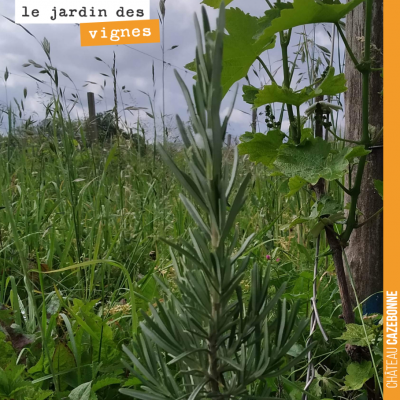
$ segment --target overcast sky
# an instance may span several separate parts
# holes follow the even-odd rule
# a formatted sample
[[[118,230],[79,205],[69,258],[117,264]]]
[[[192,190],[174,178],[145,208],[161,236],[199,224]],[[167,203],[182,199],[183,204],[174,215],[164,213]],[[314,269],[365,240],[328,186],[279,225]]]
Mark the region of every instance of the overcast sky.
[[[162,56],[160,44],[145,44],[122,46],[80,47],[80,28],[74,24],[46,25],[29,24],[24,26],[40,40],[45,37],[50,41],[53,64],[71,77],[78,89],[86,111],[86,92],[92,91],[96,94],[97,112],[111,109],[113,104],[112,81],[108,77],[104,101],[98,95],[104,96],[100,87],[105,78],[100,73],[110,74],[105,65],[94,59],[98,57],[112,65],[113,50],[117,55],[118,83],[131,91],[123,97],[125,105],[148,107],[148,98],[139,91],[152,93],[152,62],[155,66],[157,96],[156,101],[156,112],[160,113],[162,104],[161,100],[162,96],[161,76],[162,64],[159,60]],[[24,119],[33,113],[37,113],[36,119],[43,119],[43,103],[47,96],[42,94],[50,89],[44,85],[40,85],[25,74],[28,73],[48,82],[46,75],[39,74],[37,69],[32,66],[24,69],[23,64],[31,59],[40,64],[44,62],[46,57],[39,44],[20,27],[0,16],[0,106],[12,101],[14,97],[19,101],[23,98],[24,87],[29,91],[26,101]],[[166,61],[177,67],[188,84],[192,84],[192,73],[183,69],[184,65],[193,60],[195,48],[195,34],[193,24],[193,14],[200,11],[200,0],[166,0],[165,32],[165,46],[167,50],[174,46],[179,46],[166,52]],[[173,122],[173,116],[178,113],[185,119],[187,115],[187,111],[184,100],[173,73],[174,66],[166,65],[165,82],[166,113]],[[229,130],[235,137],[250,129],[250,106],[243,102],[239,93]],[[255,16],[262,16],[266,8],[265,0],[235,0],[234,5]],[[14,0],[0,0],[0,14],[14,19]],[[278,63],[280,50],[275,49],[263,55],[266,62]],[[329,39],[322,29],[318,29],[316,41],[321,45],[329,47]],[[67,86],[68,99],[72,98],[70,93],[76,93],[71,82],[61,75],[61,86]],[[158,0],[151,0],[151,18],[157,18]],[[3,75],[7,66],[10,74],[5,91]],[[215,20],[218,13],[207,6],[211,20]],[[259,81],[252,72],[249,76],[255,85]],[[88,81],[99,83],[82,87]],[[281,71],[277,75],[277,81],[281,82]],[[73,111],[82,113],[82,108],[77,108]],[[3,120],[3,132],[5,128]]]

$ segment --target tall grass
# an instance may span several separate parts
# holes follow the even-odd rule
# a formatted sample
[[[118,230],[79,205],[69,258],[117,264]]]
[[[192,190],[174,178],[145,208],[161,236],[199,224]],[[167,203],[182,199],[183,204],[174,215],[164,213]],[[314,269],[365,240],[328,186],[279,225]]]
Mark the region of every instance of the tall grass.
[[[136,135],[120,135],[89,147],[86,141],[87,123],[72,118],[71,110],[58,90],[56,73],[50,69],[54,94],[47,106],[47,124],[33,129],[30,125],[30,136],[17,121],[17,111],[10,106],[0,117],[7,121],[7,136],[0,136],[0,298],[1,311],[13,311],[12,321],[24,335],[33,335],[40,351],[25,351],[26,359],[19,353],[18,362],[37,368],[43,356],[41,372],[28,372],[29,378],[43,389],[55,390],[59,399],[66,390],[75,390],[77,385],[114,373],[114,384],[127,383],[120,364],[107,363],[110,334],[117,350],[130,341],[136,332],[138,311],[160,296],[152,274],[172,281],[170,253],[159,237],[186,239],[191,222],[178,196],[180,189],[168,169],[163,167],[155,148],[157,135],[154,65],[152,75],[154,90],[152,95],[148,95],[152,121],[151,132],[143,132],[139,109],[135,126],[131,129]],[[288,227],[295,216],[308,216],[314,201],[311,191],[304,189],[288,199],[288,181],[278,176],[270,176],[263,166],[253,164],[245,158],[239,160],[238,182],[251,170],[252,178],[248,200],[237,218],[241,238],[256,233],[251,248],[245,252],[262,264],[267,265],[266,255],[271,259],[271,285],[275,288],[288,281],[286,298],[290,302],[301,299],[301,313],[308,317],[313,278],[312,274],[314,243],[307,224]],[[342,320],[338,319],[339,297],[327,252],[326,238],[321,238],[321,257],[319,261],[318,292],[320,314],[333,337],[339,337]],[[340,370],[341,377],[345,374],[340,356],[343,346],[334,343],[315,351],[316,369],[328,358],[329,368]],[[56,350],[65,344],[71,349],[76,363],[62,370],[54,362]],[[184,169],[185,155],[179,144],[167,143],[163,109],[163,141],[177,164]],[[114,79],[114,102],[113,117],[116,126],[123,126],[118,109],[116,60],[110,69]],[[308,50],[314,43],[305,39],[297,51],[303,52],[313,75],[316,56]],[[307,364],[290,373],[291,382],[303,379]],[[233,164],[234,153],[232,148],[225,148],[222,155],[228,164]],[[248,296],[250,275],[248,271],[242,283],[244,296]],[[343,201],[339,188],[332,182],[331,192],[338,201]],[[79,370],[77,381],[67,381],[62,378]],[[84,321],[94,320],[101,327],[98,333]],[[142,146],[139,133],[154,138]],[[84,334],[90,335],[86,348],[80,344]],[[98,398],[109,400],[115,392],[110,391]],[[1,313],[0,320],[3,328],[10,329]],[[282,394],[284,384],[279,381],[277,393]],[[119,311],[126,305],[130,306],[130,312]],[[338,124],[335,120],[334,130],[340,136]],[[291,393],[285,385],[286,394]]]

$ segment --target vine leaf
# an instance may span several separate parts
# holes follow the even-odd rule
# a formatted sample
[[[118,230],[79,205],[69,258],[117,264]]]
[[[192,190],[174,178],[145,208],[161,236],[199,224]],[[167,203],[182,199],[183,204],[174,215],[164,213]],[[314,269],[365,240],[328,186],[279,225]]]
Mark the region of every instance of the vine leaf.
[[[247,85],[243,85],[243,100],[249,104],[254,104],[256,97],[258,94],[260,90],[257,88],[253,86]]]
[[[250,142],[254,137],[254,133],[252,132],[244,132],[246,133],[240,136],[240,141],[243,142]]]
[[[332,96],[347,91],[345,75],[344,74],[334,75],[335,70],[332,66],[328,72],[326,77],[318,87],[314,89],[308,87],[296,92],[284,86],[280,86],[275,83],[266,86],[255,95],[254,103],[255,107],[260,107],[266,104],[277,102],[299,106],[308,101],[318,96],[327,95]],[[245,97],[247,98],[251,98],[249,93]],[[251,96],[253,96],[254,91],[252,91]]]
[[[332,215],[336,215],[338,213],[342,211],[342,206],[328,195],[325,195],[319,200],[315,202],[311,209],[309,217],[299,217],[292,221],[289,227],[292,227],[298,224],[306,221],[310,221],[318,219],[322,217],[326,218]]]
[[[291,228],[299,224],[306,222],[314,222],[314,224],[310,230],[310,234],[317,237],[325,226],[329,225],[333,225],[341,220],[345,218],[342,206],[328,195],[324,195],[320,200],[315,202],[308,217],[303,216],[295,218],[292,222],[284,227],[284,229]]]
[[[265,37],[265,39],[256,41],[254,37],[258,32],[258,18],[244,13],[241,9],[235,8],[226,11],[226,29],[230,35],[225,36],[224,41],[223,69],[222,76],[222,83],[224,94],[237,81],[246,76],[251,66],[257,60],[255,59],[266,50],[271,49],[275,46],[275,36]]]
[[[341,178],[346,171],[349,164],[348,156],[352,153],[353,148],[345,148],[335,153],[331,149],[331,144],[325,141],[321,138],[305,139],[300,145],[286,144],[282,145],[279,150],[278,155],[274,163],[278,170],[288,177],[299,177],[312,184],[316,184],[321,177],[329,181]]]
[[[274,5],[278,8],[273,8],[269,10],[265,11],[265,16],[260,18],[258,23],[260,30],[258,37],[262,35],[265,30],[271,26],[273,20],[279,18],[281,14],[281,9],[286,8],[292,8],[292,4],[290,3],[277,3]]]
[[[311,212],[311,216],[318,217],[333,215],[341,211],[342,211],[342,205],[336,201],[328,195],[324,195],[319,201],[315,202],[312,208]]]
[[[288,194],[285,196],[289,197],[292,196],[298,192],[306,183],[307,185],[307,181],[300,177],[296,176],[290,178],[288,184],[290,190]]]
[[[343,391],[358,390],[362,388],[365,382],[366,382],[374,375],[374,370],[371,362],[365,360],[361,363],[350,363],[346,370],[347,374],[345,377],[345,386],[340,389]]]
[[[226,30],[230,35],[224,35],[223,67],[221,79],[221,83],[223,90],[223,95],[225,95],[233,84],[247,75],[251,66],[256,60],[265,50],[272,49],[275,45],[275,35],[258,41],[254,38],[259,32],[258,22],[259,18],[250,15],[237,8],[226,9]],[[195,63],[191,62],[184,67],[195,72]]]
[[[329,216],[330,217],[320,218],[320,220],[315,226],[311,228],[310,233],[313,237],[317,238],[323,229],[327,226],[332,226],[337,223],[343,223],[345,219],[345,215],[342,211],[337,213]]]
[[[301,133],[301,142],[305,141],[303,140],[312,139],[314,137],[313,130],[310,128],[302,128]]]
[[[346,341],[347,344],[364,347],[368,346],[368,342],[371,342],[374,338],[374,333],[371,327],[365,326],[366,330],[367,336],[365,334],[363,325],[353,324],[347,324],[346,327],[347,330],[339,337],[337,339]]]
[[[308,391],[313,394],[319,399],[326,400],[332,400],[334,399],[323,398],[322,393],[333,393],[336,389],[336,383],[334,379],[334,372],[328,370],[321,375],[315,370],[315,378],[314,382]]]
[[[203,0],[201,4],[204,4],[211,7],[216,9],[220,8],[220,6],[223,0]],[[224,0],[225,6],[229,5],[233,0]]]
[[[354,159],[355,158],[359,158],[367,155],[372,152],[370,151],[372,150],[368,150],[362,145],[358,146],[356,146],[352,148],[352,150],[348,153],[347,158],[351,163]]]
[[[313,0],[295,0],[292,4],[285,9],[281,10],[280,17],[273,19],[268,27],[263,32],[259,39],[262,41],[281,31],[303,25],[318,23],[337,23],[347,14],[365,0],[352,0],[347,3],[334,2],[325,0],[321,0],[317,1]]]
[[[255,133],[252,140],[242,143],[238,145],[239,154],[244,155],[248,154],[251,161],[258,163],[260,162],[267,166],[271,166],[276,159],[278,155],[278,151],[280,147],[285,136],[281,131],[277,130],[270,130],[266,135],[259,133]]]

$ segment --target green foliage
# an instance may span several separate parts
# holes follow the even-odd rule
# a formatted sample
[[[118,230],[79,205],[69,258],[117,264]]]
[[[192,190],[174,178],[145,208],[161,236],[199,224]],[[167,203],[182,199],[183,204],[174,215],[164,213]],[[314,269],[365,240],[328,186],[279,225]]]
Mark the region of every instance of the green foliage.
[[[145,399],[214,397],[214,381],[223,394],[242,399],[275,397],[300,400],[305,386],[308,329],[298,319],[309,317],[312,292],[315,245],[312,235],[318,235],[326,225],[337,224],[334,231],[341,232],[343,220],[343,169],[354,168],[369,152],[363,144],[343,150],[339,143],[330,143],[328,152],[312,140],[317,106],[290,119],[290,131],[286,139],[275,127],[265,134],[248,132],[241,137],[240,154],[250,155],[239,162],[237,152],[221,147],[229,120],[219,121],[219,100],[235,81],[246,76],[259,55],[274,46],[274,36],[262,36],[263,30],[274,29],[293,9],[292,3],[278,3],[260,19],[236,9],[227,10],[226,32],[210,32],[191,69],[199,71],[193,99],[182,84],[191,115],[189,123],[177,121],[185,144],[169,143],[161,153],[185,190],[178,201],[179,188],[168,169],[162,167],[158,155],[146,151],[143,137],[122,132],[112,147],[106,139],[117,134],[114,112],[98,116],[101,143],[85,148],[85,126],[78,121],[67,121],[68,110],[60,109],[65,99],[52,98],[45,121],[29,137],[11,120],[7,138],[0,135],[0,230],[1,236],[0,267],[3,277],[0,287],[0,320],[11,341],[1,343],[3,370],[16,355],[25,366],[8,374],[0,371],[0,381],[10,385],[7,400],[37,400],[49,398],[100,400],[126,398],[116,389],[121,386],[127,395]],[[317,282],[318,309],[322,323],[330,338],[342,337],[325,343],[319,330],[312,336],[318,344],[313,351],[313,360],[317,360],[314,383],[307,389],[309,399],[340,398],[339,387],[359,387],[352,397],[366,396],[362,382],[370,371],[358,379],[349,367],[344,351],[346,342],[365,344],[363,331],[346,339],[345,322],[339,318],[341,302],[329,249],[322,236]],[[329,195],[317,201],[307,180],[299,175],[284,175],[275,164],[281,151],[289,162],[291,152],[311,145],[322,172],[328,177],[332,161],[340,182],[329,182]],[[278,93],[288,104],[321,93],[341,93],[345,88],[344,78],[330,70],[303,90],[293,92],[280,82]],[[288,40],[300,31],[282,32],[280,43],[295,51],[276,68],[288,67],[288,76],[309,56],[312,45],[305,35],[297,48]],[[382,364],[382,326],[371,325],[367,330],[378,372]],[[217,342],[216,363],[220,369],[210,377],[209,344]],[[319,103],[334,125],[339,104]],[[220,47],[214,48],[217,34],[224,37],[225,47],[222,57],[223,73],[210,64],[221,65]],[[244,99],[254,105],[259,88],[244,86]],[[334,0],[316,1],[317,7],[350,6]],[[312,76],[320,76],[321,61],[317,52],[313,64]],[[133,348],[125,349],[124,364],[120,363],[121,346],[133,342]],[[276,126],[285,120],[288,108],[284,103],[281,116],[275,121]],[[180,239],[166,244],[160,241],[159,236]],[[307,175],[318,176],[308,160]],[[138,319],[141,323],[138,337],[133,333]],[[204,0],[210,6],[219,6],[220,1]],[[37,273],[39,266],[51,275]],[[157,120],[153,108],[149,118]],[[29,273],[23,270],[28,258]],[[268,166],[252,165],[250,160]],[[214,304],[220,310],[213,316]],[[251,188],[247,199],[246,184]],[[14,374],[22,373],[13,383]]]
[[[313,218],[317,218],[317,217],[333,215],[341,211],[342,211],[342,205],[333,199],[328,195],[324,195],[321,199],[314,203],[313,207],[312,205],[311,213],[310,217]]]
[[[368,344],[368,342],[372,342],[375,336],[371,327],[365,326],[366,331],[367,335],[365,334],[363,325],[351,324],[346,324],[346,331],[339,337],[337,339],[346,341],[348,344],[357,346],[366,347]]]
[[[238,146],[240,154],[244,155],[248,154],[250,160],[257,163],[261,162],[271,170],[275,170],[289,178],[289,192],[286,196],[292,196],[298,192],[306,183],[315,184],[322,178],[328,181],[339,179],[347,172],[349,163],[370,153],[370,150],[366,150],[365,146],[345,147],[340,150],[334,149],[330,143],[319,138],[309,137],[307,129],[303,129],[304,133],[303,139],[299,145],[295,145],[291,143],[282,143],[284,137],[283,133],[277,130],[271,130],[266,135],[259,133],[254,134],[247,133],[241,137],[242,143]]]
[[[255,40],[254,38],[258,32],[258,18],[251,16],[237,8],[226,11],[226,29],[229,34],[224,36],[223,68],[222,72],[221,81],[224,95],[234,83],[247,75],[249,69],[259,55],[260,56],[265,50],[272,49],[275,45],[275,37],[272,35],[264,40]]]
[[[91,392],[91,382],[88,382],[83,384],[72,390],[68,397],[68,399],[73,400],[96,400],[97,398],[95,394]]]
[[[80,341],[76,341],[84,352],[86,342],[91,345],[91,352],[94,361],[101,361],[105,363],[110,364],[118,358],[120,354],[114,342],[114,333],[108,323],[107,319],[102,318],[94,313],[93,307],[97,300],[94,300],[85,304],[82,300],[75,298],[74,303],[70,310],[75,320],[74,330]],[[84,331],[86,335],[81,335]]]
[[[290,178],[288,184],[290,190],[288,194],[286,195],[289,197],[297,193],[307,182],[306,180],[297,176]]]
[[[275,34],[297,26],[322,22],[338,22],[349,12],[364,0],[352,0],[346,4],[336,2],[309,0],[296,0],[292,3],[276,3],[274,8],[266,11],[264,17],[260,18],[254,17],[237,8],[226,10],[226,29],[230,35],[225,35],[224,44],[222,83],[224,95],[235,82],[246,76],[250,67],[263,52],[275,46]],[[281,87],[273,83],[262,90],[255,104],[257,107],[273,102],[279,102],[296,105],[300,105],[306,101],[315,97],[320,94],[333,95],[346,91],[343,73],[333,78],[334,69],[331,68],[324,86],[315,91],[306,88],[300,93],[293,92],[290,88]],[[244,95],[245,101],[253,104],[257,89],[247,86]],[[221,4],[221,0],[205,0],[202,2],[216,9]],[[189,69],[195,71],[196,63],[192,62],[185,66]]]
[[[364,147],[366,146],[358,145],[360,146],[356,146],[350,149],[346,157],[346,158],[349,162],[353,162],[356,158],[358,159],[367,155],[371,153],[371,150],[368,150]]]
[[[291,177],[299,177],[312,184],[316,184],[321,177],[329,181],[341,178],[347,170],[349,163],[348,159],[352,149],[345,148],[337,152],[332,150],[331,144],[319,138],[314,138],[303,141],[300,145],[286,144],[282,145],[279,151],[278,156],[274,164],[285,176]]]
[[[92,392],[96,392],[106,387],[113,385],[121,384],[122,383],[122,379],[116,377],[110,376],[106,376],[98,379],[94,382],[93,383],[91,388]]]
[[[233,84],[246,76],[250,67],[263,52],[275,46],[275,37],[272,36],[262,41],[254,39],[258,32],[258,18],[245,13],[237,8],[226,10],[226,29],[229,34],[224,36],[223,68],[221,78],[221,83],[224,96]],[[186,65],[186,69],[197,70],[194,63]]]
[[[6,335],[2,332],[0,330],[0,368],[5,368],[9,363],[12,358],[15,354],[15,352],[12,346],[9,341],[6,341]]]
[[[334,75],[335,70],[332,66],[329,70],[327,75],[320,85],[315,88],[309,87],[304,88],[300,91],[296,92],[289,88],[279,86],[275,83],[265,86],[255,95],[254,106],[256,107],[260,107],[266,104],[277,102],[299,106],[318,96],[327,95],[332,96],[346,91],[347,87],[345,86],[346,82],[344,74]],[[251,100],[255,93],[252,90],[251,95],[247,93],[245,100],[250,99]]]
[[[323,396],[327,396],[330,398],[336,396],[340,394],[338,386],[338,379],[334,377],[335,372],[328,369],[322,374],[318,373],[318,371],[315,371],[315,380],[310,388],[310,392],[318,398],[323,398]],[[325,400],[329,400],[327,397]]]
[[[276,159],[278,155],[278,150],[282,144],[283,140],[285,136],[281,131],[277,130],[271,130],[265,135],[260,133],[256,133],[252,136],[252,140],[238,145],[239,154],[242,155],[249,154],[250,161],[258,163],[260,162],[267,166],[271,166]]]
[[[342,4],[338,1],[333,2],[329,0],[322,0],[318,1],[314,0],[294,0],[293,3],[286,3],[285,8],[280,11],[280,16],[272,20],[270,25],[263,32],[259,40],[263,41],[267,38],[270,37],[279,32],[299,26],[308,24],[321,23],[337,23],[347,14],[365,0],[351,0],[350,2]]]
[[[311,214],[307,217],[303,216],[295,218],[287,227],[292,228],[297,225],[306,222],[312,222],[310,232],[315,238],[319,235],[322,229],[323,229],[328,225],[333,225],[339,221],[344,220],[345,216],[343,210],[343,206],[337,202],[328,195],[325,195],[319,200],[314,203],[311,209]]]
[[[54,393],[53,391],[49,390],[43,390],[39,389],[37,390],[28,390],[28,395],[24,397],[24,400],[45,400],[50,398]]]
[[[360,363],[352,363],[348,365],[347,370],[347,374],[345,377],[345,386],[340,389],[346,391],[352,391],[360,389],[363,387],[364,383],[368,381],[374,374],[374,370],[371,362],[365,360]]]
[[[243,85],[242,90],[243,88],[243,100],[248,103],[250,104],[254,104],[256,97],[259,92],[259,89],[254,87],[255,86]]]
[[[67,382],[65,382],[65,376],[63,373],[67,372],[75,368],[76,365],[74,357],[71,351],[65,343],[59,343],[55,350],[52,360],[54,371],[56,374],[60,374],[60,384],[61,390],[65,390],[68,386]]]
[[[119,134],[126,139],[129,139],[136,150],[140,150],[141,154],[143,155],[145,151],[146,145],[145,139],[141,134],[137,133],[128,132],[120,127],[122,126],[117,126],[112,110],[102,113],[98,113],[96,116],[96,121],[99,139],[101,143],[116,137]],[[137,110],[137,107],[131,107],[126,109],[132,109]]]
[[[222,0],[203,0],[202,3],[203,4],[207,5],[216,9],[218,9],[220,6],[222,2]],[[233,0],[224,0],[224,2],[225,6],[229,5]]]
[[[259,380],[281,375],[303,359],[312,346],[303,349],[292,358],[287,359],[287,354],[300,337],[308,321],[297,321],[299,304],[288,305],[286,299],[280,300],[286,285],[281,286],[271,298],[269,294],[270,270],[263,271],[255,262],[251,268],[251,285],[249,297],[244,297],[240,283],[249,265],[250,257],[245,253],[253,235],[243,240],[241,247],[236,248],[240,231],[231,234],[237,216],[246,201],[245,191],[250,179],[249,173],[244,177],[235,194],[231,193],[237,170],[237,155],[231,175],[222,156],[222,150],[230,113],[221,124],[220,108],[223,95],[221,90],[222,46],[224,27],[224,9],[222,6],[213,42],[209,34],[208,16],[203,12],[206,59],[203,55],[203,43],[198,23],[196,23],[198,42],[196,62],[199,75],[193,91],[195,104],[183,80],[177,75],[191,113],[195,134],[201,136],[201,141],[194,139],[193,134],[178,121],[182,138],[187,152],[189,175],[179,168],[160,145],[159,151],[183,186],[188,189],[196,206],[181,193],[180,197],[197,228],[189,230],[190,241],[182,240],[177,244],[164,239],[171,247],[171,255],[176,275],[177,295],[173,292],[167,282],[159,281],[166,294],[163,302],[157,301],[156,306],[150,305],[151,316],[143,313],[144,320],[140,325],[142,331],[133,345],[133,351],[123,348],[131,363],[124,363],[131,373],[141,381],[144,390],[120,389],[122,394],[142,400],[187,398],[191,400],[201,397],[245,397],[249,394],[267,397],[271,389],[267,385],[259,390],[256,385]],[[278,132],[281,142],[283,136]]]
[[[0,368],[0,398],[3,400],[12,400],[16,397],[22,392],[31,386],[31,382],[23,380],[23,374],[25,369],[25,365],[17,365],[15,357],[13,357],[5,368]]]

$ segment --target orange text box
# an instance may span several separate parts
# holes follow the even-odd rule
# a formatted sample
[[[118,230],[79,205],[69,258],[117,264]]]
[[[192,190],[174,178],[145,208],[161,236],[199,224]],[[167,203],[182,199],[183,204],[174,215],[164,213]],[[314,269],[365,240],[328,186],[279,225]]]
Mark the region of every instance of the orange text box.
[[[385,142],[384,151],[384,291],[384,355],[383,359],[384,395],[384,400],[400,400],[400,379],[399,375],[400,365],[399,305],[400,283],[399,254],[398,250],[399,244],[398,240],[399,210],[398,164],[400,144],[400,136],[398,132],[398,118],[399,114],[398,103],[398,95],[400,87],[399,78],[399,65],[400,57],[398,49],[398,17],[400,9],[399,0],[384,0],[384,111]]]
[[[151,19],[153,20],[131,21],[105,22],[97,23],[86,23],[80,24],[81,40],[81,46],[92,46],[115,45],[127,44],[150,43],[156,43],[160,42],[160,34],[159,19]]]

